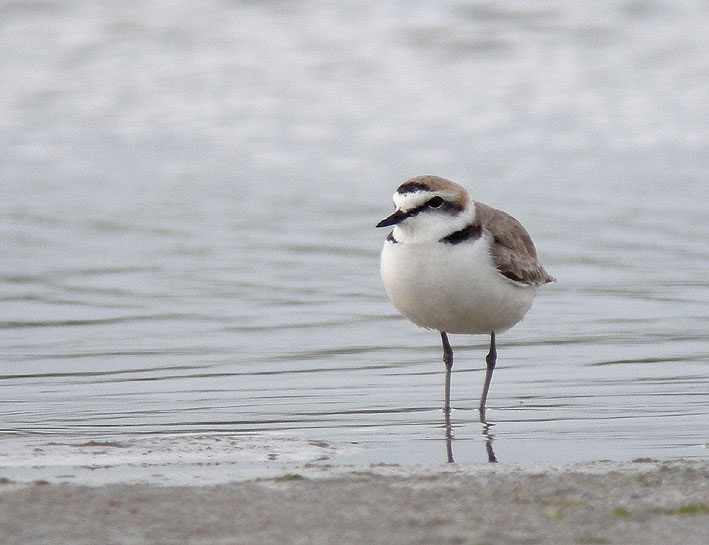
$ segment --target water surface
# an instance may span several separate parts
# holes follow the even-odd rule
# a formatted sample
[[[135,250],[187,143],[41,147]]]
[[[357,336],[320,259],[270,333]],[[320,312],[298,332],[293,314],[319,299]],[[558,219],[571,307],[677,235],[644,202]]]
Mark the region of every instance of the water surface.
[[[709,215],[706,174],[709,170],[709,12],[705,3],[607,1],[585,6],[553,1],[514,4],[451,2],[413,8],[409,2],[210,2],[177,8],[171,3],[48,2],[5,2],[0,9],[0,68],[8,77],[0,97],[1,260],[0,270],[0,478],[75,478],[209,472],[231,476],[305,463],[414,463],[487,462],[491,445],[499,462],[705,458],[709,452]],[[513,213],[532,233],[545,266],[559,281],[542,289],[525,321],[498,339],[499,359],[488,402],[488,428],[481,426],[476,409],[484,374],[485,337],[451,336],[455,351],[450,434],[442,414],[443,372],[438,335],[407,323],[387,301],[378,276],[378,254],[385,234],[373,226],[391,211],[391,193],[401,181],[421,173],[437,173],[467,185],[474,198]]]

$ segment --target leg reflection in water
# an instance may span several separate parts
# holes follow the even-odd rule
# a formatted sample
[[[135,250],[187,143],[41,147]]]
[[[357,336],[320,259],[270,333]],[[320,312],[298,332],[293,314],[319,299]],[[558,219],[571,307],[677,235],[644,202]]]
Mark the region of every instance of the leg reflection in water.
[[[491,428],[495,425],[492,423],[488,423],[485,418],[484,411],[481,411],[480,418],[480,422],[482,425],[482,435],[485,442],[485,445],[488,462],[493,463],[497,463],[497,459],[494,452],[493,446],[494,434],[491,433]],[[453,437],[452,430],[452,426],[450,416],[450,411],[444,411],[445,425],[445,433],[447,457],[447,463],[454,463],[452,444]]]
[[[497,463],[497,459],[494,452],[492,443],[493,443],[494,436],[491,432],[491,428],[495,425],[492,423],[488,423],[485,417],[485,413],[483,408],[480,414],[480,421],[482,425],[482,434],[485,441],[486,449],[488,458],[488,462],[493,463]]]

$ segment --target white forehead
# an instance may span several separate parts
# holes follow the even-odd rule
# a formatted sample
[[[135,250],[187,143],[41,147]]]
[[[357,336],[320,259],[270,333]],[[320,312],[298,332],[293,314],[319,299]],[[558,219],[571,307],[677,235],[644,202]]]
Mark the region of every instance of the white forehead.
[[[399,209],[408,210],[422,205],[432,198],[438,196],[442,198],[447,202],[463,209],[467,207],[468,201],[468,193],[462,186],[444,178],[431,175],[424,175],[412,178],[406,181],[399,186],[393,198],[395,204]]]
[[[401,210],[406,211],[419,207],[438,194],[434,192],[424,191],[417,191],[403,194],[396,192],[393,196],[393,200],[396,208]],[[445,198],[441,194],[440,197]]]
[[[434,197],[438,196],[448,203],[452,204],[462,209],[466,207],[468,202],[467,193],[463,193],[453,190],[440,189],[438,190],[420,190],[404,193],[394,192],[393,199],[396,208],[401,210],[406,211],[422,206]]]

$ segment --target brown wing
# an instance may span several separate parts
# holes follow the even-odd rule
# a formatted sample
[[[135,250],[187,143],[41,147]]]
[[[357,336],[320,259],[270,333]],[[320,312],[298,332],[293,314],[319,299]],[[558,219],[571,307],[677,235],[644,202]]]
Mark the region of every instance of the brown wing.
[[[491,253],[494,262],[500,273],[512,280],[531,285],[541,285],[556,280],[547,273],[538,260],[534,244],[530,236],[520,222],[513,217],[506,213],[476,201],[476,219],[485,231],[489,232],[492,238]]]

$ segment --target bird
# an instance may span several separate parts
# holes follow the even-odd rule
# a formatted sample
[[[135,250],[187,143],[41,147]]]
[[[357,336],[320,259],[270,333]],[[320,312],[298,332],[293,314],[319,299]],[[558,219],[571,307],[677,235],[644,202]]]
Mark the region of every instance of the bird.
[[[539,262],[535,246],[529,234],[520,222],[507,213],[469,198],[468,191],[459,184],[435,175],[424,175],[409,179],[399,185],[393,196],[396,211],[376,224],[378,228],[394,226],[387,236],[381,253],[380,272],[386,294],[398,311],[415,325],[440,332],[445,370],[444,412],[450,414],[450,388],[454,354],[447,334],[485,334],[490,336],[490,348],[486,358],[486,374],[479,406],[480,416],[483,421],[489,389],[497,359],[496,336],[520,322],[531,307],[538,286],[556,281]]]

